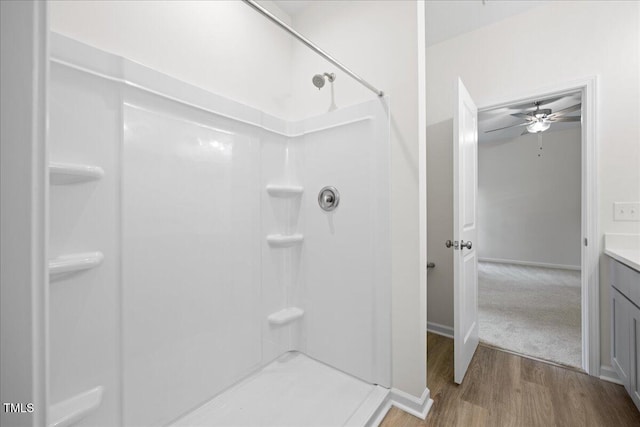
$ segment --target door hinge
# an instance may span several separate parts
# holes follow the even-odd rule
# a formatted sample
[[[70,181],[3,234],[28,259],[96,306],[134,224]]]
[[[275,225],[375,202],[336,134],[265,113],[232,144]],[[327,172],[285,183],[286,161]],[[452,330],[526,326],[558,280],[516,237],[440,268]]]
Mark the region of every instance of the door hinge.
[[[588,239],[586,238],[584,238],[584,246],[588,246]]]

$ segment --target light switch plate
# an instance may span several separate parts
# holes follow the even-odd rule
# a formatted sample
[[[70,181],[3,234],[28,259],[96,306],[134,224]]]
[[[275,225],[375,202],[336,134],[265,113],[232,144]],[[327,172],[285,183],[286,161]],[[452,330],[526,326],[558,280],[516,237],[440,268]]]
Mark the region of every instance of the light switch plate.
[[[640,202],[614,202],[614,221],[640,221]]]

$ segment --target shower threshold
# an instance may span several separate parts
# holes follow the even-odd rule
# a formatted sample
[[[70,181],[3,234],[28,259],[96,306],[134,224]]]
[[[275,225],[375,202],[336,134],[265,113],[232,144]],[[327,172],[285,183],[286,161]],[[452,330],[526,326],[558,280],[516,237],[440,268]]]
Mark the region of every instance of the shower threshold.
[[[220,426],[306,427],[359,426],[377,426],[384,416],[388,408],[388,389],[370,384],[316,361],[298,352],[291,352],[282,356],[253,375],[224,392],[174,423],[171,427]]]

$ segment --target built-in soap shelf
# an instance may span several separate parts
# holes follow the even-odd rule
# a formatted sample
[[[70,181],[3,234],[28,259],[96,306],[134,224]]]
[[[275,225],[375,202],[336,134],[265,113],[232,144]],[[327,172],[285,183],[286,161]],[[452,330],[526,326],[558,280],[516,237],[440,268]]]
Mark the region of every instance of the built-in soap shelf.
[[[290,247],[301,244],[305,237],[301,234],[284,235],[278,234],[273,234],[266,237],[267,241],[271,247],[277,248],[281,248]]]
[[[54,185],[64,185],[81,183],[101,179],[104,175],[104,170],[98,166],[81,164],[51,162],[49,165],[50,183]]]
[[[102,263],[104,257],[101,252],[88,252],[84,253],[79,253],[64,255],[58,257],[50,260],[48,264],[49,270],[49,275],[52,276],[59,274],[75,272],[91,269],[96,267]]]
[[[289,323],[300,318],[304,315],[304,311],[302,309],[295,307],[289,307],[272,314],[267,317],[270,324],[275,325],[284,325]]]
[[[59,403],[52,405],[49,409],[49,427],[66,427],[75,424],[97,408],[101,404],[103,392],[103,387],[99,386],[79,394]]]
[[[271,184],[266,186],[266,189],[269,195],[275,197],[279,197],[283,198],[288,197],[295,197],[299,196],[303,193],[304,189],[302,186],[290,185],[281,185]]]

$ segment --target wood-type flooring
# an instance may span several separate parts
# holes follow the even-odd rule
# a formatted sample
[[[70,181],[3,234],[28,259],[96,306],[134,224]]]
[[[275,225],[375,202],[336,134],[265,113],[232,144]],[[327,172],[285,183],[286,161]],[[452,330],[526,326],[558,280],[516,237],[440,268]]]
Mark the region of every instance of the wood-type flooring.
[[[540,362],[481,345],[477,349],[461,386],[453,383],[453,339],[427,333],[428,356],[427,383],[434,403],[425,421],[392,407],[380,427],[473,426],[501,427],[506,426],[530,427],[601,426],[640,426],[640,413],[622,386],[598,379],[578,371]]]

